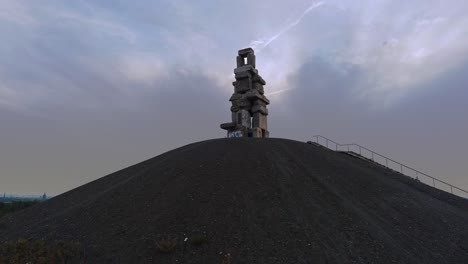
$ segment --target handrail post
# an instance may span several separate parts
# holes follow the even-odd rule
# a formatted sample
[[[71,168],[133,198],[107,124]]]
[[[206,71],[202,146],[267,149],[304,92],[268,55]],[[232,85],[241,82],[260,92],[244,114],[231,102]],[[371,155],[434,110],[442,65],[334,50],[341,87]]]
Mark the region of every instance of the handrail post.
[[[433,187],[438,189],[443,190],[442,185],[450,186],[450,190],[453,195],[454,193],[454,188],[468,195],[468,191],[461,189],[446,182],[438,179],[419,171],[414,169],[394,160],[375,152],[374,151],[356,144],[339,144],[336,142],[320,135],[316,135],[312,137],[316,139],[316,143],[321,146],[326,146],[329,150],[333,150],[333,146],[330,147],[329,142],[330,140],[335,146],[335,151],[339,151],[339,150],[343,151],[347,150],[350,154],[351,153],[359,154],[362,158],[363,156],[362,149],[366,150],[366,151],[371,153],[371,159],[375,162],[376,155],[381,157],[378,159],[385,159],[385,164],[386,168],[396,172],[396,168],[389,168],[389,160],[393,164],[400,165],[400,170],[401,174],[411,177],[409,174],[404,174],[404,167],[406,167],[406,173],[409,173],[409,170],[416,172],[416,179],[419,180],[418,177],[419,175],[432,179],[433,183]],[[436,182],[437,180],[440,184],[442,186],[438,187],[436,186]],[[381,161],[377,162],[377,163],[383,166],[383,161],[379,160]],[[320,143],[320,140],[325,140],[325,144]],[[355,151],[355,147],[359,148],[357,153]],[[369,159],[367,156],[364,158]],[[343,150],[343,145],[345,147]],[[429,185],[431,183],[426,183]]]

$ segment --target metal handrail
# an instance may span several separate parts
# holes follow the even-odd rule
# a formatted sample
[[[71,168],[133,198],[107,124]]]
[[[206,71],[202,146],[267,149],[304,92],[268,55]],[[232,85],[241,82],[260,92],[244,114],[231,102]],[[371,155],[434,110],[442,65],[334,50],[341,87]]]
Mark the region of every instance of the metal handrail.
[[[329,149],[336,151],[343,151],[342,148],[345,147],[346,151],[355,153],[366,158],[368,158],[362,155],[362,151],[363,149],[371,153],[371,160],[387,168],[394,170],[389,165],[389,160],[400,167],[400,173],[410,177],[412,177],[404,173],[404,168],[412,171],[416,173],[415,179],[418,179],[418,176],[421,175],[432,179],[433,187],[443,190],[440,188],[436,187],[436,182],[444,184],[450,188],[452,194],[454,194],[453,189],[458,190],[468,195],[468,191],[462,189],[443,181],[429,175],[420,171],[403,164],[387,157],[365,147],[361,146],[357,144],[341,144],[320,135],[313,136],[316,140],[317,144],[327,147]],[[380,163],[375,160],[375,155],[385,159],[385,164]],[[359,153],[353,152],[351,147],[355,146],[359,148]],[[319,140],[320,138],[325,140],[325,145],[321,144]],[[330,142],[334,144],[335,148],[334,149],[329,146]]]

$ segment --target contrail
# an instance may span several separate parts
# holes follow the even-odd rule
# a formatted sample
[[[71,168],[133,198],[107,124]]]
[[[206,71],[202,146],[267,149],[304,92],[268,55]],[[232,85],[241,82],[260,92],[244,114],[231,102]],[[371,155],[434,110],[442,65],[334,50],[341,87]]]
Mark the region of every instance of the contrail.
[[[252,41],[249,46],[253,48],[258,53],[264,48],[266,47],[274,41],[283,34],[290,30],[292,28],[300,23],[304,16],[305,16],[310,12],[315,9],[323,5],[325,3],[322,1],[318,1],[320,2],[315,2],[311,5],[295,20],[286,25],[285,27],[276,34],[269,38],[265,40],[266,39],[254,40]]]
[[[291,90],[295,89],[293,88],[289,88],[287,89],[283,89],[275,91],[268,93],[268,96],[272,96],[278,94]]]

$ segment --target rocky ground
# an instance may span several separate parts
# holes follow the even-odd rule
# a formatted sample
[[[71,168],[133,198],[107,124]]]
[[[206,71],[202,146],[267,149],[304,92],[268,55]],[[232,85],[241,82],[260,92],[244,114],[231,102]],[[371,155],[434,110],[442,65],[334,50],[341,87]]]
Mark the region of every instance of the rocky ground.
[[[107,176],[20,212],[0,218],[0,241],[12,241],[22,237],[32,241],[79,241],[84,249],[82,257],[86,263],[407,263],[468,263],[468,201],[425,185],[402,175],[348,155],[327,150],[314,145],[283,139],[220,139],[195,143],[169,152]]]

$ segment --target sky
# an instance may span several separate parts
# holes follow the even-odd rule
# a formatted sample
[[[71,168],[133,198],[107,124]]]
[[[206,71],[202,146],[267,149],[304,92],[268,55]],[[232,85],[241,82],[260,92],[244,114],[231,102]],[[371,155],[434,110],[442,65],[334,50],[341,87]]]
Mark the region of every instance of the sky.
[[[230,101],[237,51],[247,47],[255,48],[259,73],[266,81],[265,92],[270,101],[269,129],[271,136],[306,141],[319,134],[342,143],[357,143],[464,189],[468,189],[468,90],[468,2],[464,0],[393,0],[253,1],[205,0],[111,1],[97,0],[57,1],[0,0],[0,192],[11,194],[59,194],[118,170],[192,142],[225,137],[225,131],[219,129],[219,124],[230,121]]]

